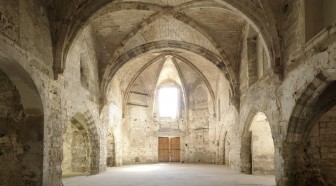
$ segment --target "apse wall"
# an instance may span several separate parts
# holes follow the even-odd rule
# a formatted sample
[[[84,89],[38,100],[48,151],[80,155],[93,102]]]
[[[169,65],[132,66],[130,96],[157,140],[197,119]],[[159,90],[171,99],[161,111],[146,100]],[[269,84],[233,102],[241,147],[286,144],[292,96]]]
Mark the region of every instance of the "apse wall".
[[[231,131],[236,128],[237,114],[236,108],[230,102],[230,97],[231,91],[229,83],[222,73],[218,70],[212,79],[206,79],[216,85],[213,98],[208,88],[202,79],[198,78],[191,84],[184,82],[183,87],[184,92],[181,95],[180,113],[177,120],[164,120],[160,119],[156,109],[156,105],[157,91],[149,90],[147,85],[140,76],[136,79],[131,88],[128,100],[122,101],[124,92],[120,90],[120,79],[114,78],[111,84],[109,98],[110,115],[107,120],[111,131],[114,136],[114,151],[115,165],[130,164],[155,163],[159,162],[159,146],[158,137],[165,137],[171,138],[176,137],[180,137],[180,162],[189,163],[200,163],[217,164],[238,165],[237,149],[234,145],[235,136]],[[125,112],[121,114],[122,106],[124,102]],[[104,108],[103,113],[108,111]]]

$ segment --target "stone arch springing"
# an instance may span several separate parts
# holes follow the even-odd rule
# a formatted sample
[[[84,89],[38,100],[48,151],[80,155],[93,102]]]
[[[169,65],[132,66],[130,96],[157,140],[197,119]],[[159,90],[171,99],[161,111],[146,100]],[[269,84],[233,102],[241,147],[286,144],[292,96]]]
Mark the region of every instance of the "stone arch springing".
[[[263,112],[259,112],[256,108],[252,108],[246,120],[241,141],[241,171],[245,173],[252,174],[274,174],[274,141],[273,143],[271,128],[266,116]]]
[[[100,173],[99,172],[100,167],[99,162],[100,147],[99,138],[99,134],[92,116],[88,110],[84,114],[80,113],[76,113],[70,120],[71,124],[67,127],[72,127],[77,135],[72,137],[80,136],[78,138],[82,139],[86,146],[85,149],[79,147],[78,151],[82,152],[86,151],[87,154],[81,154],[80,157],[77,157],[79,161],[82,161],[87,164],[86,166],[80,165],[82,167],[72,167],[74,164],[72,159],[69,161],[66,156],[62,158],[67,162],[64,162],[63,160],[62,169],[70,168],[70,170],[63,170],[63,172],[70,173],[74,172],[77,173],[79,172],[91,175]],[[73,149],[76,145],[72,145],[70,154],[66,149],[63,150],[63,155],[71,155],[71,157],[76,156],[76,152],[72,151],[77,149]],[[67,143],[65,141],[63,147],[66,148]],[[70,162],[72,165],[66,165]]]

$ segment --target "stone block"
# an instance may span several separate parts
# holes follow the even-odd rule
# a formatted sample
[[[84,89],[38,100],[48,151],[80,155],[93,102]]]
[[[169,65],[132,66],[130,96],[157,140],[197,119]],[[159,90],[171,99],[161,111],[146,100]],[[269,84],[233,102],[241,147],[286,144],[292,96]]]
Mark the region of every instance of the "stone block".
[[[5,136],[0,138],[0,143],[1,143],[5,144],[10,142],[10,140],[8,136]]]
[[[319,122],[320,129],[321,128],[326,128],[327,127],[327,123],[325,122]]]
[[[335,118],[332,118],[331,121],[327,122],[327,127],[331,129],[336,129],[336,123]]]
[[[320,130],[320,134],[325,134],[336,135],[336,130],[331,130],[328,128],[321,128]]]
[[[323,141],[325,142],[320,142],[321,147],[335,147],[336,146],[336,142],[329,142]]]
[[[322,153],[328,153],[330,151],[328,150],[332,148],[327,147],[321,147],[321,149],[320,149]]]
[[[336,153],[329,153],[328,155],[329,159],[336,159]]]
[[[320,138],[321,141],[328,141],[333,142],[331,141],[336,141],[336,135],[321,135]]]
[[[330,146],[329,151],[334,153],[335,152],[336,154],[336,147],[331,147]]]

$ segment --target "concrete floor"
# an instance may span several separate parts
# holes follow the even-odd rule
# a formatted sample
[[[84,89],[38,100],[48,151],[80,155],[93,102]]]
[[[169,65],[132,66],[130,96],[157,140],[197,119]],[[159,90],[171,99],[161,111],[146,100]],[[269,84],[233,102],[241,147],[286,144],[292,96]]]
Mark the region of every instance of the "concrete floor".
[[[275,176],[256,176],[239,173],[230,169],[229,167],[221,165],[211,165],[179,164],[147,164],[145,165],[133,165],[117,167],[107,168],[107,171],[97,175],[91,176],[81,176],[66,178],[63,179],[64,186],[119,186],[226,186],[224,185],[230,186],[247,185],[252,186],[263,185],[275,185]]]

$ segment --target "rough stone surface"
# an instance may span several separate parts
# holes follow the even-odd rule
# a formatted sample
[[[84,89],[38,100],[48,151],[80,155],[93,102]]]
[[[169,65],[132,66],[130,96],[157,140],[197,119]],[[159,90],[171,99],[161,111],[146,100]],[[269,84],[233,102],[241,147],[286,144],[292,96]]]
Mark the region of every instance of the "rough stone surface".
[[[0,184],[3,185],[42,185],[42,174],[43,146],[42,142],[43,138],[42,126],[43,118],[36,116],[25,115],[21,101],[20,95],[17,89],[11,82],[4,72],[0,71],[0,92],[1,96],[0,115],[0,161],[2,162],[0,171],[1,179]]]
[[[62,185],[62,176],[78,172],[90,175],[104,172],[107,166],[140,163],[154,163],[158,161],[158,137],[181,137],[181,163],[198,163],[223,164],[246,173],[253,173],[253,163],[256,173],[274,173],[277,185],[319,185],[334,184],[335,156],[333,129],[334,110],[328,111],[335,105],[336,55],[336,32],[334,4],[327,0],[319,1],[305,0],[265,1],[208,0],[202,1],[177,0],[171,1],[136,0],[118,1],[74,1],[2,0],[0,4],[0,117],[0,160],[5,163],[0,169],[0,185]],[[157,113],[157,88],[166,83],[179,87],[181,97],[179,117],[175,120],[159,119]],[[255,115],[260,112],[266,115],[270,130],[260,126],[250,128]],[[173,66],[170,78],[159,78],[167,58],[171,58]],[[249,162],[249,153],[255,158]],[[11,181],[9,173],[15,178]],[[273,141],[274,150],[270,147]]]

